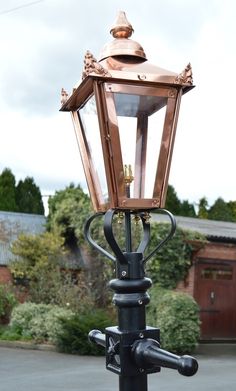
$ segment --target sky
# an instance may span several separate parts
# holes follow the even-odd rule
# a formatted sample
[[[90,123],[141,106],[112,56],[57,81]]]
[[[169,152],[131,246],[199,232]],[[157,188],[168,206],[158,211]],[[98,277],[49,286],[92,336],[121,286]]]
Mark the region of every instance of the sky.
[[[234,74],[236,67],[236,1],[232,0],[98,0],[83,1],[79,0],[0,0],[0,172],[7,167],[11,169],[17,181],[28,176],[32,176],[45,197],[65,188],[72,182],[84,186],[85,180],[70,115],[65,112],[60,112],[60,93],[62,86],[70,93],[81,78],[83,67],[83,61],[86,50],[90,50],[97,59],[104,45],[113,39],[109,33],[119,10],[125,11],[128,19],[134,29],[133,39],[141,44],[147,56],[149,62],[166,69],[180,73],[190,61],[192,66],[194,83],[196,87],[183,97],[180,112],[169,182],[175,189],[179,198],[197,204],[200,198],[207,197],[210,206],[220,196],[226,201],[236,200],[236,190],[234,175],[236,164],[235,142],[236,138],[235,114],[235,103],[236,79]]]

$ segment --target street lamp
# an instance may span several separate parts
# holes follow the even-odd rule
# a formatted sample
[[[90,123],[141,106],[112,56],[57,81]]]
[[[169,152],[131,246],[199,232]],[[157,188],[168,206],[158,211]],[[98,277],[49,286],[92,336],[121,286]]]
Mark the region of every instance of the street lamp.
[[[197,361],[189,356],[178,357],[159,348],[159,330],[146,326],[145,307],[149,301],[147,290],[151,285],[151,280],[145,277],[144,265],[163,244],[173,236],[175,229],[175,220],[171,213],[164,209],[170,168],[179,111],[182,94],[193,88],[191,67],[189,63],[181,74],[177,74],[152,65],[147,60],[143,48],[136,42],[130,39],[133,29],[124,12],[120,12],[116,21],[111,30],[114,40],[104,47],[99,61],[88,51],[85,56],[82,80],[69,97],[66,91],[62,88],[62,110],[71,112],[86,178],[94,209],[97,213],[88,220],[85,227],[85,235],[90,244],[116,264],[116,279],[110,282],[110,286],[115,292],[113,302],[118,308],[118,327],[106,328],[106,336],[95,330],[90,333],[90,339],[106,347],[106,365],[108,369],[118,374],[120,381],[120,391],[147,391],[147,374],[160,371],[160,366],[174,368],[186,376],[192,376],[197,370]],[[169,235],[149,254],[144,255],[150,236],[149,212],[155,209],[167,213],[171,223]],[[94,219],[104,214],[104,234],[114,254],[108,252],[97,244],[91,236],[90,227]],[[125,249],[120,248],[113,232],[113,221],[116,214],[124,215],[125,227]],[[132,215],[142,222],[143,237],[135,252],[133,246],[131,223]]]

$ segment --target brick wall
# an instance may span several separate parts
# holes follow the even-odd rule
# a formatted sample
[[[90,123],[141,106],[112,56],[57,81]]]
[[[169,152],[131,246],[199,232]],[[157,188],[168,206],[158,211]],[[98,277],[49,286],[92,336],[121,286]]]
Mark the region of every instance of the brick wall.
[[[195,270],[195,266],[193,265],[190,269],[188,274],[186,278],[182,281],[178,283],[176,290],[177,291],[183,292],[188,294],[192,296],[193,296],[194,292],[194,280]]]
[[[196,253],[195,258],[203,258],[223,260],[229,260],[236,261],[236,246],[235,244],[221,243],[217,243],[212,242],[208,243]]]
[[[9,269],[7,268],[9,267],[4,266],[0,266],[0,282],[1,284],[5,284],[12,281],[12,277]]]

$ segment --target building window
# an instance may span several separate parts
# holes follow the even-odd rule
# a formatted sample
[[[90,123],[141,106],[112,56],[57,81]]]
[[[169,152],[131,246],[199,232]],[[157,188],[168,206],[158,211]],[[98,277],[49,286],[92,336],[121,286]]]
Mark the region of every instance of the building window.
[[[231,267],[222,267],[218,268],[214,266],[210,267],[207,267],[201,270],[201,278],[205,279],[218,280],[232,280],[233,278],[233,268]]]

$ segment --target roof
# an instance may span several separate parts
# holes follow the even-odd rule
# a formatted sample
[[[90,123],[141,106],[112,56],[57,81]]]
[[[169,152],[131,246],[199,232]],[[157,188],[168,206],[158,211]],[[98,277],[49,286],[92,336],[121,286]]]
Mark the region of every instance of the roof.
[[[205,235],[208,239],[212,241],[216,241],[236,243],[236,223],[230,222],[210,220],[205,219],[185,217],[179,216],[175,216],[176,222],[178,227],[189,230],[198,232]],[[164,222],[168,222],[168,217],[163,214],[153,214],[152,217],[154,221]]]
[[[0,265],[7,265],[14,257],[11,251],[11,244],[16,240],[19,235],[23,233],[28,234],[39,234],[45,232],[45,226],[46,220],[45,216],[32,214],[20,213],[0,211]]]

